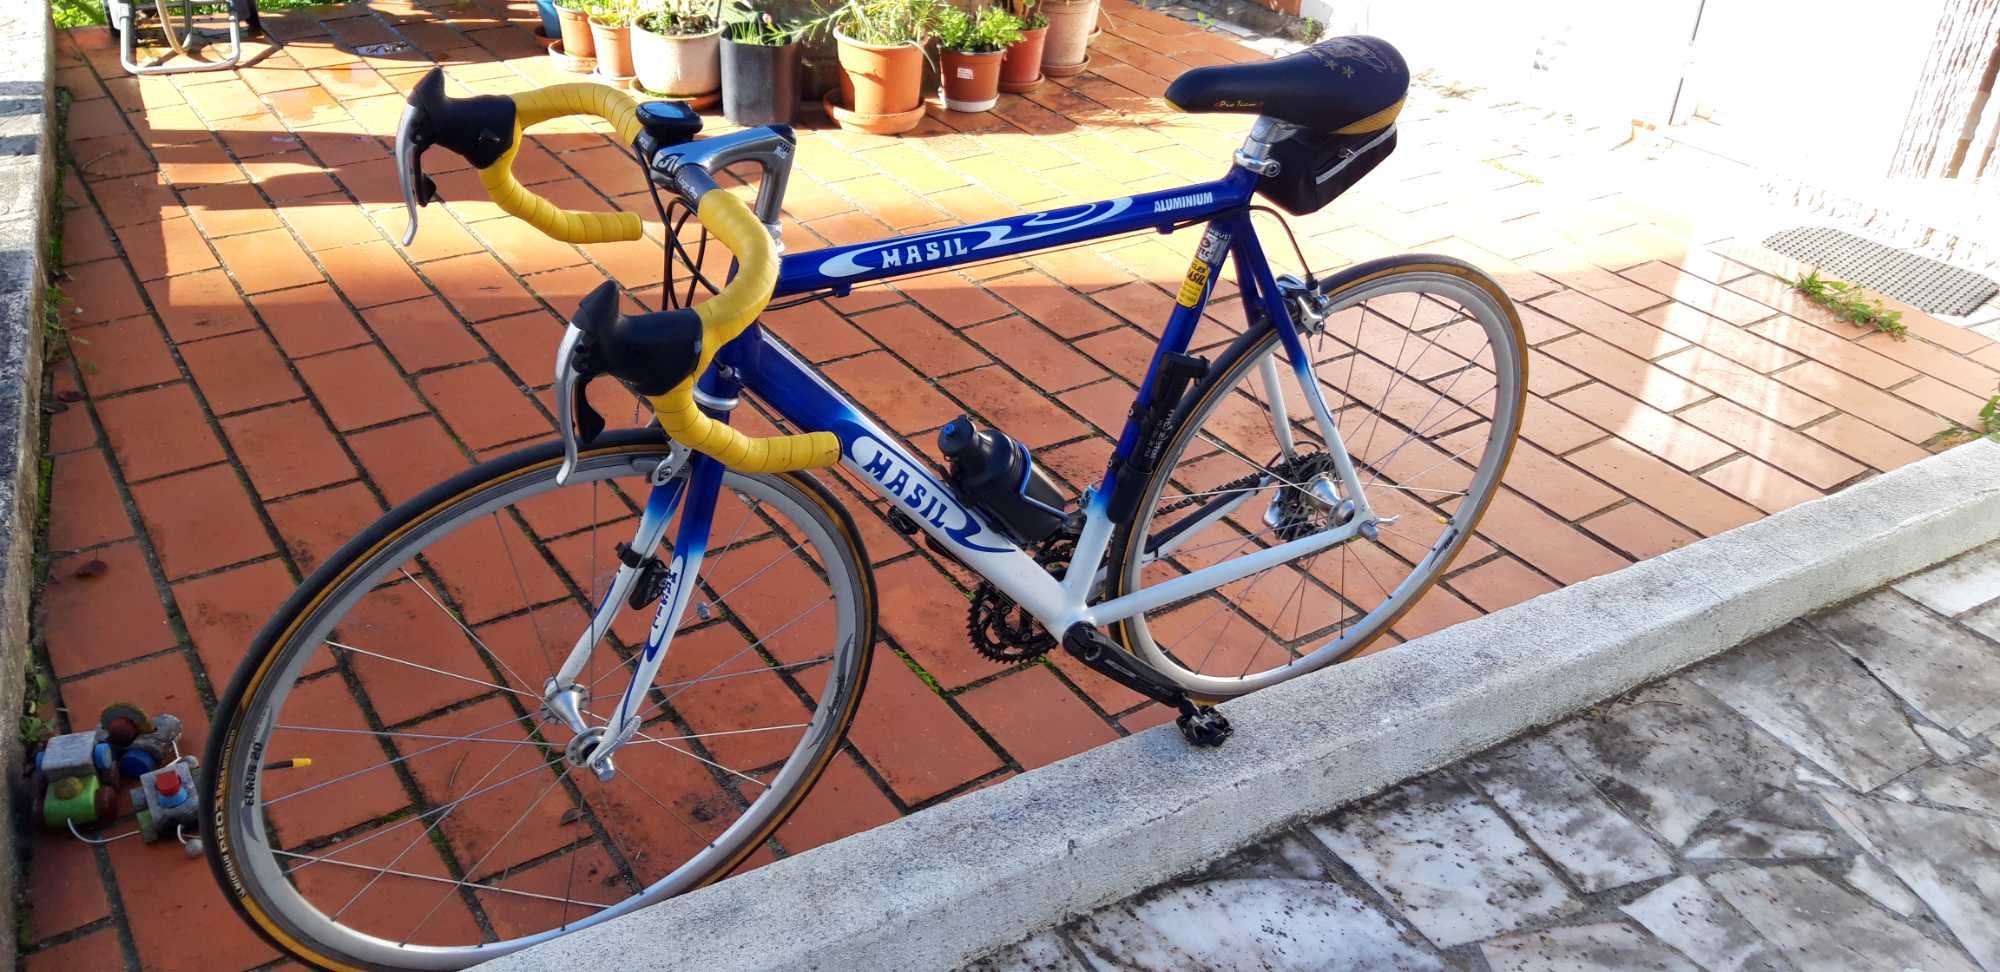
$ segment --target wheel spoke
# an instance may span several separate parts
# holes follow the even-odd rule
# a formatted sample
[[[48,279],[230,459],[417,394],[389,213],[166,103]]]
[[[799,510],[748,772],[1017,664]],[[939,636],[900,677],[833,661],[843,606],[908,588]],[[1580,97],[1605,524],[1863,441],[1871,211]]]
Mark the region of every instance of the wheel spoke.
[[[519,694],[534,696],[535,686],[512,671],[501,657],[487,646],[456,613],[449,608],[419,580],[404,567],[398,570],[442,613],[458,627],[481,653],[496,662],[527,691]]]
[[[478,874],[485,863],[520,827],[547,796],[567,779],[573,767],[564,764],[562,772],[558,774],[526,805],[513,823],[480,857],[474,864],[465,868],[466,874]],[[404,940],[404,945],[408,943],[455,892],[468,886],[464,880],[454,882],[411,929]]]
[[[369,871],[419,881],[471,888],[484,892],[491,892],[544,901],[563,902],[597,910],[612,907],[614,903],[579,901],[575,899],[519,890],[485,882],[456,881],[450,878],[341,860],[330,857],[283,850],[273,850],[274,856],[316,864],[326,864],[336,867]]]
[[[1311,382],[1339,423],[1335,431],[1288,419],[1296,409],[1282,380],[1272,380],[1288,353],[1276,332],[1262,337],[1204,385],[1155,468],[1134,523],[1124,525],[1111,598],[1169,580],[1146,566],[1168,558],[1187,571],[1273,550],[1287,541],[1335,527],[1338,515],[1324,502],[1330,455],[1317,458],[1312,469],[1287,464],[1347,446],[1365,495],[1347,496],[1346,480],[1332,480],[1339,499],[1372,499],[1376,520],[1355,538],[1314,548],[1284,563],[1297,577],[1273,583],[1276,563],[1218,589],[1180,598],[1127,619],[1133,650],[1190,688],[1226,697],[1344,658],[1387,630],[1387,618],[1407,606],[1398,591],[1419,592],[1434,581],[1499,484],[1498,448],[1519,429],[1523,355],[1509,312],[1490,283],[1462,270],[1427,267],[1373,276],[1349,294],[1330,292],[1328,326],[1305,341],[1312,360],[1300,383]],[[1224,483],[1241,465],[1257,472]],[[1449,435],[1449,445],[1413,447]],[[1444,524],[1437,532],[1417,514]],[[1213,594],[1216,605],[1191,608]]]
[[[498,510],[490,514],[497,540],[506,556],[522,605],[532,607],[535,603],[528,593],[519,565]],[[535,638],[552,678],[559,668],[551,653],[549,641],[543,631],[539,612],[531,609],[527,613]],[[534,683],[523,680],[495,653],[494,659],[515,678],[531,689],[536,687]],[[596,531],[593,523],[593,538]],[[593,491],[596,485],[593,481]]]
[[[482,686],[489,689],[510,693],[539,702],[541,698],[534,694],[507,686],[439,669],[328,639],[324,643],[329,647],[428,672],[437,675]]]
[[[268,797],[263,801],[266,808],[326,787],[359,777],[368,773],[400,764],[421,755],[440,750],[461,741],[484,741],[478,739],[485,733],[505,726],[518,724],[517,718],[510,717],[487,727],[462,736],[450,737],[449,741],[442,742],[366,767],[275,797]]]

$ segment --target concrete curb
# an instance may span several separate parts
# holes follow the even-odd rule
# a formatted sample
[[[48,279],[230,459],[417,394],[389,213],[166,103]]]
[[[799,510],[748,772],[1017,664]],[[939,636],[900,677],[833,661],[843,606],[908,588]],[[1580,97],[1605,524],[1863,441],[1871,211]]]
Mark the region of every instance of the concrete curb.
[[[1398,649],[1283,684],[1226,706],[1237,733],[1221,750],[1195,751],[1166,726],[1098,748],[957,800],[496,962],[497,968],[932,969],[952,967],[1075,913],[1164,880],[1308,814],[1324,812],[1713,655],[1810,611],[1851,597],[2000,536],[2000,446],[1983,440],[1862,483],[1842,493],[1412,642]]]
[[[43,249],[49,233],[47,206],[55,165],[53,142],[53,39],[46,1],[12,5],[0,18],[0,712],[21,713],[25,670],[30,651],[29,628],[39,508],[43,329],[42,311],[47,274]],[[0,805],[8,814],[0,831],[0,882],[6,892],[0,906],[0,927],[12,928],[17,873],[12,804],[15,793],[10,785]],[[10,723],[0,742],[0,770],[8,781],[20,779],[20,741]],[[13,968],[13,949],[0,960],[0,972]]]

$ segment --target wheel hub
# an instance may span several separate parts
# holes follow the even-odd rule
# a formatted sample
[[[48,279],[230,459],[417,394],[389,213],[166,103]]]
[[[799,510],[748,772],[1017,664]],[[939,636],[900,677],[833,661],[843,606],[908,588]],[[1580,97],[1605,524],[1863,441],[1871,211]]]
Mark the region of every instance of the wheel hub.
[[[593,763],[592,759],[605,744],[606,727],[586,725],[581,704],[586,700],[585,689],[575,684],[561,685],[552,678],[545,686],[543,709],[553,721],[566,725],[574,735],[565,748],[565,757],[573,766],[590,768],[601,781],[610,781],[617,771],[608,753]]]
[[[1295,540],[1329,528],[1344,525],[1353,519],[1357,508],[1353,500],[1342,497],[1331,457],[1323,452],[1296,456],[1274,467],[1271,472],[1288,484],[1280,487],[1263,517],[1265,523],[1280,540]]]
[[[575,767],[587,767],[603,782],[607,782],[616,776],[616,769],[609,754],[592,764],[592,758],[604,744],[606,733],[605,727],[594,727],[573,737],[565,749],[565,759]]]

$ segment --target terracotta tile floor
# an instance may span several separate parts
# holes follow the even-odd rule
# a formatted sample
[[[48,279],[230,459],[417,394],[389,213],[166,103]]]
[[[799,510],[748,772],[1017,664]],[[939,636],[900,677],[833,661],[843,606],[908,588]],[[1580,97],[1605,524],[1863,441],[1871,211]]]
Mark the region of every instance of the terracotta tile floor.
[[[383,1],[265,17],[278,48],[239,72],[138,80],[123,76],[101,30],[62,38],[59,82],[71,92],[64,208],[67,320],[77,353],[54,370],[52,573],[40,625],[62,700],[80,723],[113,698],[179,712],[198,727],[250,636],[305,571],[385,508],[472,461],[550,435],[549,372],[562,315],[607,275],[648,307],[660,298],[660,227],[644,242],[578,248],[537,238],[484,202],[466,170],[437,173],[448,199],[408,249],[388,144],[404,92],[437,60],[464,92],[508,92],[556,80],[530,35],[532,4],[477,0],[446,8]],[[1525,439],[1482,531],[1495,552],[1456,570],[1397,633],[1409,637],[1714,534],[1916,459],[1949,418],[1968,422],[2000,377],[2000,348],[1982,336],[1908,311],[1909,341],[1870,334],[1805,306],[1698,214],[1731,205],[1718,182],[1609,149],[1616,140],[1528,108],[1415,93],[1398,154],[1345,199],[1295,226],[1316,268],[1415,248],[1460,254],[1496,274],[1519,302],[1534,349]],[[904,382],[911,396],[862,400],[919,443],[959,408],[1026,415],[1006,425],[1072,479],[1095,472],[1195,239],[1187,232],[971,268],[772,315],[774,330],[845,385]],[[793,250],[1195,181],[1218,174],[1246,121],[1176,116],[1157,97],[1182,67],[1262,57],[1228,36],[1109,0],[1114,25],[1096,46],[1093,70],[974,117],[938,112],[902,139],[806,131],[789,196]],[[912,660],[884,655],[847,758],[780,841],[793,850],[829,840],[1163,720],[1163,712],[1066,661],[997,674],[963,646],[960,621],[925,613],[965,580],[867,517],[889,645]],[[229,969],[272,960],[178,848],[123,841],[101,850],[50,837],[37,844],[30,870],[27,966]],[[602,126],[564,122],[535,135],[517,171],[565,204],[653,211]],[[412,47],[386,56],[352,51],[399,35]]]

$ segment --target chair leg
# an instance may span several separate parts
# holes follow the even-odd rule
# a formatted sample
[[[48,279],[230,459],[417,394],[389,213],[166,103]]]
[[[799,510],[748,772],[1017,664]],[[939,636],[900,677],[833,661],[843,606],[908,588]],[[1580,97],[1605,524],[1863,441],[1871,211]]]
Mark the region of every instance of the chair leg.
[[[137,3],[144,0],[107,0],[107,11],[112,26],[119,36],[122,67],[133,75],[146,76],[232,69],[239,63],[243,53],[243,21],[237,14],[238,5],[249,5],[254,19],[254,0],[231,0],[230,36],[231,50],[227,58],[216,61],[195,61],[190,58],[185,63],[151,64],[142,65],[136,62],[136,43]],[[184,23],[191,25],[195,0],[154,0],[156,13],[169,31],[172,42],[169,5],[179,2]],[[190,27],[183,43],[173,45],[183,53],[198,48],[209,39],[197,29]],[[254,26],[261,33],[261,24]]]

